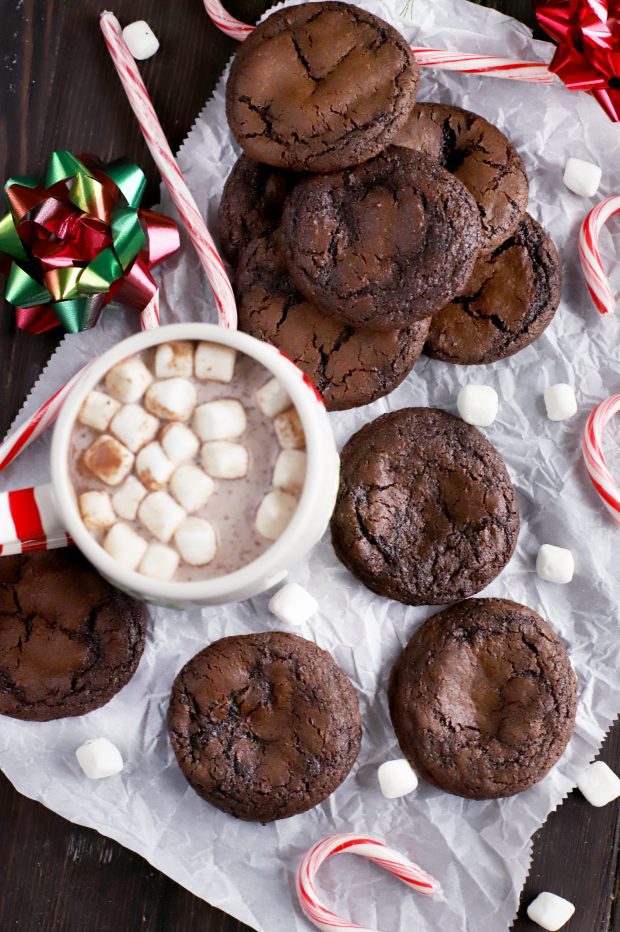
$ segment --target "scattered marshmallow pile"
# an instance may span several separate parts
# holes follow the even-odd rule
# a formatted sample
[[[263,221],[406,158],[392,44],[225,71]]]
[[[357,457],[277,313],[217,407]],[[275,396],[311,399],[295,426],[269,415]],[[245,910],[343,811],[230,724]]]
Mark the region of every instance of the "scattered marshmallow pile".
[[[197,515],[217,492],[217,482],[245,479],[250,469],[250,453],[241,440],[247,428],[247,412],[238,398],[219,398],[199,404],[197,383],[232,383],[237,351],[214,343],[175,342],[159,345],[154,352],[153,373],[140,354],[121,361],[106,374],[103,386],[89,393],[78,416],[79,423],[99,434],[82,455],[83,472],[90,473],[108,488],[82,491],[78,500],[83,523],[96,536],[103,535],[103,548],[124,567],[164,581],[172,580],[182,560],[191,567],[204,567],[214,559],[218,549],[217,530],[206,517]],[[301,422],[288,394],[276,378],[271,378],[256,392],[255,402],[264,416],[272,420],[280,450],[274,467],[272,487],[257,505],[255,528],[262,538],[274,542],[286,528],[296,509],[306,473],[305,438]]]
[[[499,400],[496,390],[490,386],[478,384],[467,384],[460,389],[457,398],[457,409],[460,416],[465,422],[472,425],[485,427],[491,425],[497,416],[499,404]],[[558,383],[547,387],[544,391],[544,399],[547,416],[551,421],[564,421],[574,416],[578,410],[576,397],[574,389],[569,383]]]

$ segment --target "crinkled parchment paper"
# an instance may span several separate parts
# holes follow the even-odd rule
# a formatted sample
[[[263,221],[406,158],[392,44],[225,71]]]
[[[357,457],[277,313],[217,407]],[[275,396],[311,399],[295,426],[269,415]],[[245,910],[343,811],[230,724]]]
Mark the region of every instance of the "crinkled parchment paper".
[[[418,624],[435,610],[408,607],[371,594],[337,562],[327,537],[291,575],[318,598],[321,612],[299,631],[333,653],[357,686],[365,730],[360,758],[352,774],[329,800],[308,813],[265,827],[235,821],[200,800],[180,776],[167,740],[164,721],[171,682],[182,664],[207,643],[224,635],[276,628],[264,595],[242,604],[189,612],[155,611],[144,659],[131,683],[105,707],[81,718],[43,724],[0,719],[0,766],[18,789],[69,819],[94,828],[134,850],[190,890],[262,932],[298,932],[309,927],[295,902],[294,870],[306,847],[328,833],[359,830],[383,836],[440,879],[448,896],[445,903],[423,900],[365,862],[342,856],[325,867],[320,877],[325,899],[343,915],[380,930],[506,930],[512,920],[530,861],[531,835],[571,789],[581,768],[593,757],[620,706],[618,611],[618,533],[587,481],[578,446],[584,423],[594,404],[619,388],[619,317],[600,318],[589,301],[577,262],[577,227],[591,203],[570,193],[562,184],[562,169],[569,154],[589,159],[605,167],[601,196],[620,191],[620,133],[590,98],[564,89],[426,70],[419,98],[460,104],[481,113],[507,131],[524,156],[531,181],[530,211],[551,231],[563,258],[565,275],[562,306],[550,328],[532,347],[494,366],[459,368],[424,359],[392,397],[359,410],[331,416],[340,444],[362,424],[386,410],[429,403],[454,412],[458,387],[470,381],[494,385],[501,399],[498,419],[484,432],[504,456],[519,495],[522,525],[517,551],[505,572],[483,593],[522,601],[548,618],[567,643],[578,676],[580,697],[575,735],[559,765],[537,787],[512,799],[486,802],[465,801],[422,784],[416,794],[389,803],[379,794],[376,765],[399,752],[388,717],[385,686],[391,664]],[[549,60],[551,45],[532,41],[528,29],[508,17],[461,0],[415,0],[410,18],[401,18],[392,2],[369,0],[364,6],[389,20],[417,45]],[[224,116],[223,80],[181,149],[179,161],[196,198],[214,230],[219,193],[236,156]],[[19,416],[29,412],[84,361],[131,332],[136,320],[110,309],[96,331],[65,338]],[[195,255],[188,243],[161,273],[165,320],[214,319],[213,300]],[[120,747],[127,763],[120,777],[90,783],[79,771],[73,751],[85,738],[104,734]],[[536,550],[545,541],[572,549],[578,565],[574,582],[563,587],[539,581],[534,569]],[[2,478],[3,487],[17,487],[48,479],[46,438],[33,446]],[[546,383],[573,382],[579,398],[579,415],[563,424],[545,418],[542,395]],[[606,261],[619,267],[620,234],[604,236]],[[166,194],[163,210],[174,213]]]

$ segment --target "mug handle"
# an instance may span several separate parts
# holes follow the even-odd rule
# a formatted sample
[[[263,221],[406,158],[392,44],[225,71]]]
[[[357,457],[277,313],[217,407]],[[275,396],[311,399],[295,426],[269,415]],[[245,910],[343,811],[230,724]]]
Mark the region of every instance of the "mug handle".
[[[2,556],[64,547],[72,545],[72,540],[67,534],[55,505],[52,484],[45,484],[40,486],[0,493],[0,552]]]

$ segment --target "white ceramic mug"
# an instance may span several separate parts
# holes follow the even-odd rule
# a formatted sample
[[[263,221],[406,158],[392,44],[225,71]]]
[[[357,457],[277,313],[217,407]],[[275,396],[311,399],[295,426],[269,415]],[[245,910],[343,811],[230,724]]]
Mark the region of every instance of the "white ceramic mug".
[[[283,579],[288,571],[319,541],[326,529],[335,503],[338,483],[339,459],[329,420],[322,401],[313,385],[295,365],[277,349],[246,334],[205,323],[188,323],[167,326],[137,334],[123,341],[89,365],[66,399],[55,425],[51,451],[51,485],[8,495],[22,495],[22,507],[40,510],[50,547],[66,542],[64,530],[96,569],[115,586],[141,600],[177,608],[218,604],[246,599],[268,589]],[[248,565],[225,576],[190,582],[160,581],[124,568],[110,556],[88,531],[82,522],[70,476],[69,459],[72,434],[77,416],[87,395],[100,381],[109,369],[121,360],[161,343],[180,340],[218,343],[235,349],[262,364],[286,389],[300,417],[306,437],[307,461],[306,478],[297,509],[282,535],[262,554]],[[24,541],[22,550],[37,549],[37,541]],[[4,553],[17,549],[4,539]]]

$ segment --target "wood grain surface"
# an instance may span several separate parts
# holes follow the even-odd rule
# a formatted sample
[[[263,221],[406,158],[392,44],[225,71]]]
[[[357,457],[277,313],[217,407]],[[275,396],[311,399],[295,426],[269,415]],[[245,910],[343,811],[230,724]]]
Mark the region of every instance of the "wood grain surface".
[[[146,205],[157,200],[158,178],[101,41],[96,19],[102,4],[93,0],[0,0],[0,176],[40,173],[54,147],[95,153],[105,160],[125,154],[139,162],[149,177]],[[92,831],[68,823],[36,803],[18,795],[0,775],[0,857],[3,869],[0,890],[0,932],[241,932],[245,928],[152,869],[144,860]],[[615,909],[620,828],[618,803],[596,810],[574,792],[535,837],[533,865],[522,897],[525,905],[543,888],[565,896],[576,904],[578,913],[567,928],[571,932],[620,932],[620,912]],[[163,43],[157,55],[140,67],[173,150],[179,147],[235,46],[209,23],[200,0],[115,0],[114,10],[123,24],[144,17]],[[11,308],[0,302],[0,436],[6,430],[57,342],[57,334],[35,337],[14,331]],[[499,0],[485,3],[533,25],[533,16],[529,0]],[[268,5],[258,0],[234,0],[229,9],[241,18],[252,22]],[[620,771],[620,727],[614,728],[604,746],[602,758]],[[513,928],[519,932],[537,928],[525,918],[524,908]],[[505,932],[498,927],[487,932]]]

